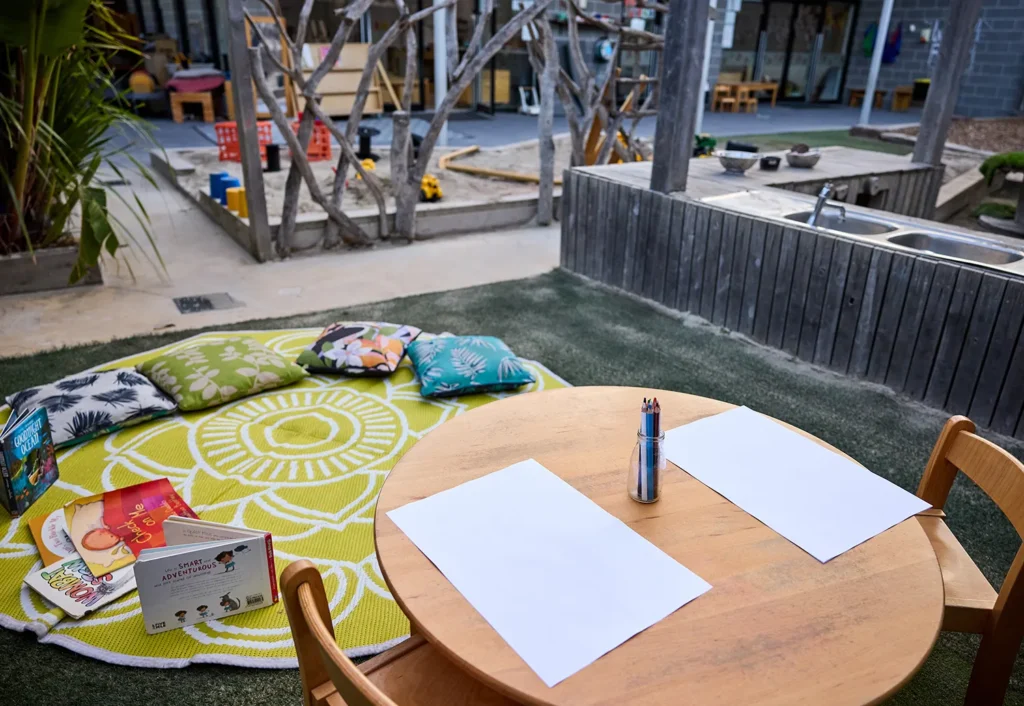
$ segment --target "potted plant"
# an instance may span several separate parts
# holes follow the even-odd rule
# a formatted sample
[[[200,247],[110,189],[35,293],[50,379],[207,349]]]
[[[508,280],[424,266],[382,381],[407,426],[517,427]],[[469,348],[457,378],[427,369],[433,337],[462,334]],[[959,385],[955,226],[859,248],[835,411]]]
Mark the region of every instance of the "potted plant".
[[[1004,209],[1005,218],[990,214],[984,214],[979,216],[980,223],[991,231],[1020,237],[1024,237],[1024,184],[1020,188],[1015,213],[1010,213],[1012,206]],[[1024,152],[1009,152],[991,156],[982,163],[979,168],[990,186],[996,174],[1004,174],[1013,172],[1024,173]]]
[[[109,58],[117,52],[134,51],[101,0],[35,0],[0,3],[0,124],[6,139],[0,141],[0,294],[51,288],[75,283],[100,281],[98,263],[104,252],[113,257],[124,242],[141,232],[152,245],[147,215],[138,200],[130,205],[121,194],[95,184],[96,172],[104,165],[120,176],[127,159],[136,164],[143,177],[153,181],[147,171],[111,140],[120,127],[138,131],[142,123],[118,102]],[[123,200],[133,219],[130,229],[107,210],[109,196]]]

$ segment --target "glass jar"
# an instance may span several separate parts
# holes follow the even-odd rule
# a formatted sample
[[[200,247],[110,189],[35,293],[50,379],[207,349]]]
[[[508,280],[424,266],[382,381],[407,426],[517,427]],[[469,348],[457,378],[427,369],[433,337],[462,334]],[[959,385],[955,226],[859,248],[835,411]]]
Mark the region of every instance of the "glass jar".
[[[657,436],[648,436],[638,431],[637,436],[637,442],[630,457],[627,478],[627,492],[633,500],[643,503],[652,503],[659,500],[662,474],[666,467],[666,460],[663,452],[665,436],[663,432]]]

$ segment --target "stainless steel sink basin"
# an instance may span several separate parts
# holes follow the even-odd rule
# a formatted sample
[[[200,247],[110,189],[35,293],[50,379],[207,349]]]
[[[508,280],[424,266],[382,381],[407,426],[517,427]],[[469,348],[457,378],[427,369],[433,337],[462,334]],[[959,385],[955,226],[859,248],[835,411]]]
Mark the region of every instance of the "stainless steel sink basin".
[[[844,216],[839,212],[831,209],[821,211],[815,222],[817,227],[854,235],[880,235],[898,230],[897,226],[882,222],[866,219],[852,215]],[[786,215],[786,219],[806,224],[813,211],[805,211]]]
[[[1024,259],[1024,253],[983,239],[949,234],[913,231],[902,233],[888,238],[888,242],[905,247],[976,263],[991,265],[1007,265]]]

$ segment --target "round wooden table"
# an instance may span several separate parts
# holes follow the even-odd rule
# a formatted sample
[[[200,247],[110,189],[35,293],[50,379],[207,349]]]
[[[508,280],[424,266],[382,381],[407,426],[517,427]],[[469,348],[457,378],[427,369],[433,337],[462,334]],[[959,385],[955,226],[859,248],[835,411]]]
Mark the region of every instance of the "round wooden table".
[[[583,706],[590,704],[853,705],[876,704],[898,690],[922,665],[938,636],[943,612],[943,585],[936,557],[918,520],[913,517],[824,565],[671,463],[664,477],[660,502],[641,506],[626,496],[626,465],[635,440],[639,402],[652,391],[634,388],[582,387],[527,394],[493,403],[450,420],[417,443],[392,470],[379,497],[375,521],[377,556],[389,588],[417,631],[470,674],[521,703]],[[552,688],[548,688],[386,515],[388,511],[528,458],[533,458],[714,586],[711,590]],[[733,407],[723,402],[659,390],[665,430]]]

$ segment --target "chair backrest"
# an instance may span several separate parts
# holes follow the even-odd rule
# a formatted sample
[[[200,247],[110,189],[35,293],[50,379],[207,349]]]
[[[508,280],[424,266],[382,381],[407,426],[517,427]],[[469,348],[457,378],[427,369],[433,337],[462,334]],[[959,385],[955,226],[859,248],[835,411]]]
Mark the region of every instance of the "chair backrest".
[[[1009,520],[1020,536],[1024,537],[1024,464],[1006,451],[991,442],[976,435],[974,422],[963,416],[954,416],[947,421],[934,447],[917,492],[918,496],[939,509],[943,509],[958,470],[966,475],[991,498]],[[1012,564],[1003,581],[995,607],[991,630],[996,628],[1002,618],[1012,622],[1024,613],[1024,580],[1019,581],[1024,570],[1024,546],[1018,551]]]
[[[719,73],[718,81],[722,82],[739,82],[743,80],[743,71],[724,71]]]
[[[336,643],[329,606],[321,575],[313,563],[307,560],[292,562],[281,574],[280,586],[297,654],[305,706],[312,706],[327,694],[319,694],[326,682],[330,681],[347,706],[397,706],[394,702],[376,687],[345,655]]]

